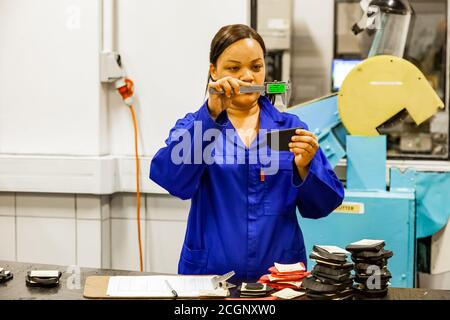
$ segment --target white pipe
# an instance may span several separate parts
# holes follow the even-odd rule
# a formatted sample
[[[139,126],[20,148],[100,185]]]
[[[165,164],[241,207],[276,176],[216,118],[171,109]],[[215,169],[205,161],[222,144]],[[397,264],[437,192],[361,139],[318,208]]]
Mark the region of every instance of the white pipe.
[[[115,0],[101,0],[102,8],[102,52],[111,52],[115,51],[115,45],[114,41],[115,35]]]

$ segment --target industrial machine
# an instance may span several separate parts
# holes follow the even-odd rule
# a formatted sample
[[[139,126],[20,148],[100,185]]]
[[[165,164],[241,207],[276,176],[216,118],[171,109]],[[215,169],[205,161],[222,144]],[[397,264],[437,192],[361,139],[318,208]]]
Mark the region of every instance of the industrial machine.
[[[284,80],[290,78],[291,43],[292,25],[292,12],[293,4],[292,0],[250,0],[250,14],[251,18],[250,24],[264,39],[267,51],[265,59],[266,65],[266,81],[271,82]],[[278,99],[276,99],[274,105],[282,111],[286,111],[286,104]]]
[[[304,219],[298,214],[299,223],[304,231],[305,242],[308,250],[315,244],[332,244],[344,247],[350,243],[364,238],[385,240],[387,248],[394,251],[394,255],[389,261],[389,268],[393,274],[392,287],[413,287],[416,282],[417,242],[419,238],[429,237],[446,225],[450,214],[448,195],[450,188],[450,172],[432,172],[404,164],[387,166],[386,161],[392,147],[390,143],[392,128],[407,125],[416,130],[444,109],[444,103],[424,74],[412,63],[402,58],[406,45],[407,33],[413,11],[408,2],[403,0],[369,1],[362,0],[363,17],[353,26],[354,33],[360,33],[365,29],[375,34],[368,58],[357,63],[343,80],[337,93],[289,108],[287,112],[298,115],[318,137],[322,149],[333,166],[344,163],[346,167],[346,196],[343,204],[326,218],[315,221]]]
[[[448,104],[447,81],[448,77],[447,58],[447,19],[448,13],[447,0],[433,0],[385,1],[335,0],[335,40],[332,79],[332,86],[333,92],[337,92],[345,76],[360,62],[369,57],[383,54],[401,57],[418,67],[440,98]],[[388,159],[418,159],[423,160],[436,159],[447,160],[449,156],[449,113],[448,108],[443,108],[418,126],[407,114],[400,114],[388,125],[380,128],[380,132],[387,136],[387,153]]]

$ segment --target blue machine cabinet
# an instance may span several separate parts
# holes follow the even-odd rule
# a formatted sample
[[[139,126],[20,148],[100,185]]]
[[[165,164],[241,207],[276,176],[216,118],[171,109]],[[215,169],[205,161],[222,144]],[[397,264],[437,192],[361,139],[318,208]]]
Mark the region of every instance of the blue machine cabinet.
[[[335,211],[327,217],[316,220],[303,218],[298,214],[298,219],[303,233],[308,256],[314,244],[329,245],[335,245],[345,248],[349,243],[364,239],[383,239],[387,243],[385,248],[394,252],[394,256],[388,260],[388,269],[392,272],[391,287],[401,287],[410,288],[414,286],[415,270],[415,197],[413,192],[365,191],[346,191],[346,196],[343,204],[348,203],[357,203],[365,208],[359,213],[339,213]],[[308,271],[316,264],[308,258]]]

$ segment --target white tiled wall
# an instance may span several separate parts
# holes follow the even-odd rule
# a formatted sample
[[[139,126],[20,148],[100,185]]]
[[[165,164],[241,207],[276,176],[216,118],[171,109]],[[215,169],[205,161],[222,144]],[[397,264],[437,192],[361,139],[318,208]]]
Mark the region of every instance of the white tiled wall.
[[[146,241],[148,248],[146,252],[146,264],[148,269],[154,272],[167,273],[177,273],[178,260],[184,238],[186,227],[186,221],[155,221],[149,220],[147,223],[147,241]]]
[[[75,218],[56,218],[34,217],[23,217],[17,216],[17,260],[25,262],[46,263],[62,265],[71,265],[76,264],[75,233]]]
[[[182,201],[168,195],[149,194],[141,197],[141,238],[144,255],[144,267],[145,271],[172,273],[177,273],[178,260],[186,227],[186,222],[190,201]],[[112,196],[111,203],[111,268],[117,269],[139,270],[139,255],[137,237],[136,206],[136,199],[134,194],[117,194]]]
[[[16,258],[15,247],[16,249],[15,238],[15,217],[5,216],[0,216],[0,242],[2,245],[0,251],[0,260],[15,260]]]
[[[101,252],[101,266],[104,268],[111,268],[111,219],[110,221],[111,216],[110,211],[111,211],[110,200],[110,196],[102,196],[101,199],[101,241],[102,245]]]
[[[98,220],[102,219],[102,197],[95,195],[75,195],[75,202],[77,219],[90,220]]]
[[[14,216],[15,214],[15,194],[13,193],[4,193],[0,192],[0,216]]]
[[[46,263],[64,265],[76,265],[87,267],[139,270],[139,255],[138,250],[135,193],[121,193],[110,195],[88,195],[32,193],[0,193],[0,242],[8,244],[0,246],[0,260],[14,260],[26,262]],[[171,273],[177,273],[178,260],[185,232],[190,201],[183,201],[167,195],[143,194],[141,198],[141,235],[144,257],[144,270],[149,271]]]
[[[190,200],[185,201],[166,195],[162,195],[153,194],[147,196],[146,206],[147,210],[147,242],[148,248],[146,258],[146,262],[149,270],[156,272],[160,272],[177,273],[178,261],[186,229],[186,222],[190,205]]]
[[[9,260],[16,260],[15,225],[15,195],[12,193],[0,193],[0,241],[3,245],[0,248],[0,259]]]
[[[136,219],[137,215],[136,206],[136,199],[134,194],[114,194],[111,199],[111,258],[111,267],[114,269],[139,270],[139,254],[137,236],[137,223]],[[141,232],[142,250],[145,252],[145,210],[145,196],[141,196]]]
[[[76,263],[76,253],[75,234],[76,230],[75,209],[75,200],[74,195],[49,194],[34,194],[16,194],[16,198],[17,260],[29,262],[71,265]]]
[[[110,267],[110,213],[109,196],[61,194],[29,193],[0,193],[0,242],[8,245],[0,245],[0,260],[14,260],[26,262],[47,263],[65,265],[72,265],[76,264],[87,267]]]
[[[139,256],[137,236],[137,224],[135,219],[125,219],[111,218],[111,246],[112,250],[111,263],[111,267],[114,269],[139,270]],[[142,249],[144,253],[146,251],[145,236],[145,220],[141,220],[141,233]]]
[[[24,193],[16,193],[16,212],[18,217],[22,217],[39,218],[43,217],[48,218],[68,218],[75,219],[75,198],[73,194],[58,194]]]
[[[190,206],[191,202],[190,200],[181,200],[168,195],[160,194],[152,194],[147,196],[146,201],[148,218],[151,220],[155,220],[186,221]]]
[[[102,236],[101,232],[102,228],[102,220],[77,220],[76,235],[76,244],[77,264],[87,267],[98,267],[102,265],[102,257],[101,252],[102,240]]]
[[[104,202],[108,200],[108,196],[84,195],[76,195],[75,198],[76,230],[76,260],[78,265],[89,267],[108,267],[110,266],[109,262],[104,265],[102,263],[102,255],[103,223],[103,219],[107,220],[109,216],[109,207],[104,208]]]

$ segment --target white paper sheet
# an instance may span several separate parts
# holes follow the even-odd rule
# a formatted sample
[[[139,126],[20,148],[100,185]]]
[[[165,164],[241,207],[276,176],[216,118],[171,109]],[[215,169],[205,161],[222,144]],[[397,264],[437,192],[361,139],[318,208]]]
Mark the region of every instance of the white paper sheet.
[[[363,239],[356,242],[350,244],[353,245],[364,246],[377,245],[383,243],[384,240],[379,240],[367,239]]]
[[[305,294],[305,292],[302,292],[296,291],[290,288],[286,288],[272,294],[272,296],[275,296],[279,298],[286,299],[292,299],[301,296]]]
[[[275,262],[274,264],[278,272],[288,272],[301,271],[305,271],[305,269],[300,263],[290,264],[283,264],[277,263]]]
[[[173,294],[165,281],[168,281],[170,285],[177,293],[178,297],[196,297],[200,296],[202,292],[214,290],[212,279],[215,276],[159,276],[116,276],[110,278],[107,291],[107,296],[118,297],[173,297]]]
[[[30,272],[30,276],[33,277],[58,277],[59,275],[59,271],[57,270],[33,270]]]
[[[328,253],[335,254],[348,254],[350,253],[346,250],[337,246],[331,246],[317,245],[317,247],[321,248],[328,252]]]

